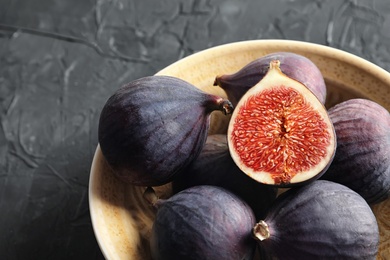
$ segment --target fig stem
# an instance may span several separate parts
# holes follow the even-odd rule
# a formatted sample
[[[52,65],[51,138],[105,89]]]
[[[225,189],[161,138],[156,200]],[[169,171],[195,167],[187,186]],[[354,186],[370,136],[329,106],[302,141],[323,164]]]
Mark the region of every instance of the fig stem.
[[[152,187],[147,187],[144,192],[143,195],[143,197],[151,206],[156,207],[157,202],[159,201],[159,197],[157,195],[155,191]]]
[[[222,77],[218,75],[218,77],[217,75],[214,81],[213,86],[220,86],[220,77]]]
[[[224,114],[225,115],[233,113],[234,108],[232,104],[229,100],[226,99],[222,99],[219,103],[219,110],[223,112]]]
[[[270,237],[270,233],[268,225],[265,221],[261,220],[253,227],[252,232],[254,236],[257,240],[262,241]]]
[[[272,60],[270,63],[270,70],[272,69],[276,69],[280,71],[280,60]]]
[[[218,110],[224,113],[224,115],[230,114],[233,113],[234,107],[232,103],[227,99],[221,98],[223,97],[214,96],[214,98],[212,99],[208,99],[204,104],[204,105],[206,109],[206,113],[208,113],[208,114],[214,111]]]

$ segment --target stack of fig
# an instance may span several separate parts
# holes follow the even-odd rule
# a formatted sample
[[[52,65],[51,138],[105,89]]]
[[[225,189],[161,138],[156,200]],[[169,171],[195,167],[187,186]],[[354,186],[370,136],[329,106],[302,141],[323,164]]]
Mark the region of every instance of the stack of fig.
[[[235,73],[216,76],[214,84],[226,91],[228,99],[207,93],[178,78],[165,76],[150,76],[133,81],[121,88],[109,98],[102,111],[99,123],[99,142],[102,153],[118,178],[127,183],[142,186],[157,186],[172,182],[173,196],[165,201],[156,197],[151,187],[146,189],[145,197],[157,210],[151,234],[151,250],[154,259],[253,259],[256,245],[262,257],[282,259],[375,259],[378,251],[379,239],[378,225],[369,205],[386,200],[390,193],[390,113],[376,102],[364,99],[347,100],[328,110],[324,105],[326,98],[326,86],[320,70],[307,58],[294,53],[280,52],[270,54],[253,61]],[[231,115],[226,134],[209,135],[210,114],[218,110]],[[289,188],[277,197],[278,188]]]

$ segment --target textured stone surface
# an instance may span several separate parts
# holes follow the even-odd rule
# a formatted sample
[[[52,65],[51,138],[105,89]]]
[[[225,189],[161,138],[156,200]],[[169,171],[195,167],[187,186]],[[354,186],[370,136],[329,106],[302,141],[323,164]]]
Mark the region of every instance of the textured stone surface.
[[[140,77],[153,74],[167,65],[188,55],[206,48],[230,42],[254,39],[287,39],[308,41],[338,48],[360,56],[390,71],[390,5],[388,0],[361,1],[283,0],[268,1],[248,0],[192,0],[138,1],[112,0],[108,1],[48,0],[31,1],[23,0],[0,0],[0,241],[0,254],[3,259],[103,259],[93,233],[88,206],[88,183],[90,166],[97,143],[97,124],[100,111],[108,96],[122,84]]]

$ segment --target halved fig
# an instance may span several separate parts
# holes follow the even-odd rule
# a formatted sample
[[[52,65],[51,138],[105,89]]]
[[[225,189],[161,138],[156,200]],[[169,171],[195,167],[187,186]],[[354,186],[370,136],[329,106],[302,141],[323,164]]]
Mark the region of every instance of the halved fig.
[[[336,147],[336,139],[334,129],[325,107],[311,91],[299,82],[286,76],[280,69],[280,63],[277,59],[270,62],[270,69],[262,80],[248,91],[241,99],[233,112],[228,128],[228,143],[230,152],[234,161],[244,173],[261,183],[286,187],[304,183],[318,178],[324,173],[333,159]]]
[[[326,85],[322,74],[319,68],[308,58],[299,54],[288,52],[275,52],[261,57],[249,63],[238,71],[232,74],[227,74],[216,76],[214,84],[219,86],[226,91],[228,98],[233,104],[235,106],[240,98],[246,93],[246,91],[258,83],[266,74],[269,68],[269,63],[273,60],[280,60],[280,70],[289,77],[300,82],[312,91],[323,104],[325,104],[327,91]]]

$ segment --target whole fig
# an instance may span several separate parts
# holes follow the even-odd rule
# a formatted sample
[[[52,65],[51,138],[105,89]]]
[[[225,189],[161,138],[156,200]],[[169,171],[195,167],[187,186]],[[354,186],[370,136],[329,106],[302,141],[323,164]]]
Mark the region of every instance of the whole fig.
[[[235,73],[231,74],[220,75],[216,77],[214,84],[219,86],[226,91],[229,99],[235,105],[246,92],[249,89],[258,83],[265,75],[269,69],[269,65],[272,60],[280,60],[280,68],[283,73],[289,77],[298,81],[307,87],[315,94],[322,104],[325,104],[327,91],[324,79],[320,70],[311,60],[306,57],[299,54],[288,52],[275,52],[259,58],[251,62]]]
[[[270,210],[266,218],[255,225],[253,230],[254,236],[258,239],[261,250],[269,256],[281,259],[375,259],[378,252],[379,238],[379,233],[377,221],[370,207],[362,197],[352,190],[340,184],[323,180],[318,180],[306,185],[292,188],[279,196]]]
[[[108,163],[112,168],[116,176],[125,182],[137,185],[153,186],[162,185],[170,182],[175,175],[190,162],[197,157],[205,142],[210,124],[210,113],[216,110],[220,110],[226,114],[231,113],[233,108],[229,101],[220,97],[204,92],[191,84],[178,78],[167,76],[149,76],[132,81],[120,88],[108,99],[101,112],[98,131],[98,137],[101,150]]]
[[[337,138],[337,148],[334,160],[322,178],[343,184],[360,194],[368,203],[372,204],[380,202],[389,197],[390,193],[390,115],[388,111],[376,102],[365,99],[360,99],[356,98],[345,101],[336,105],[328,110],[329,114],[334,126]]]
[[[319,178],[326,170],[332,161],[336,147],[336,140],[334,128],[325,107],[311,91],[299,82],[282,73],[278,59],[270,62],[269,70],[259,83],[248,90],[237,104],[228,126],[228,142],[229,150],[233,159],[240,169],[249,176],[261,183],[283,187],[290,187],[294,185],[300,185]]]
[[[239,169],[231,157],[227,144],[227,136],[224,134],[215,134],[207,137],[206,143],[197,159],[196,159],[186,167],[178,177],[173,180],[172,185],[173,192],[176,193],[187,188],[198,185],[212,185],[222,187],[227,189],[240,197],[250,205],[258,219],[264,217],[267,210],[275,199],[277,194],[277,188],[257,182],[248,176]]]
[[[184,259],[189,260],[209,260],[222,259],[227,260],[248,259],[252,259],[256,246],[256,241],[252,238],[251,230],[256,221],[253,213],[249,206],[237,196],[223,188],[214,186],[208,186],[202,185],[189,188],[178,193],[166,200],[158,200],[155,204],[157,208],[157,214],[152,228],[151,241],[151,252],[154,260],[180,260]]]

